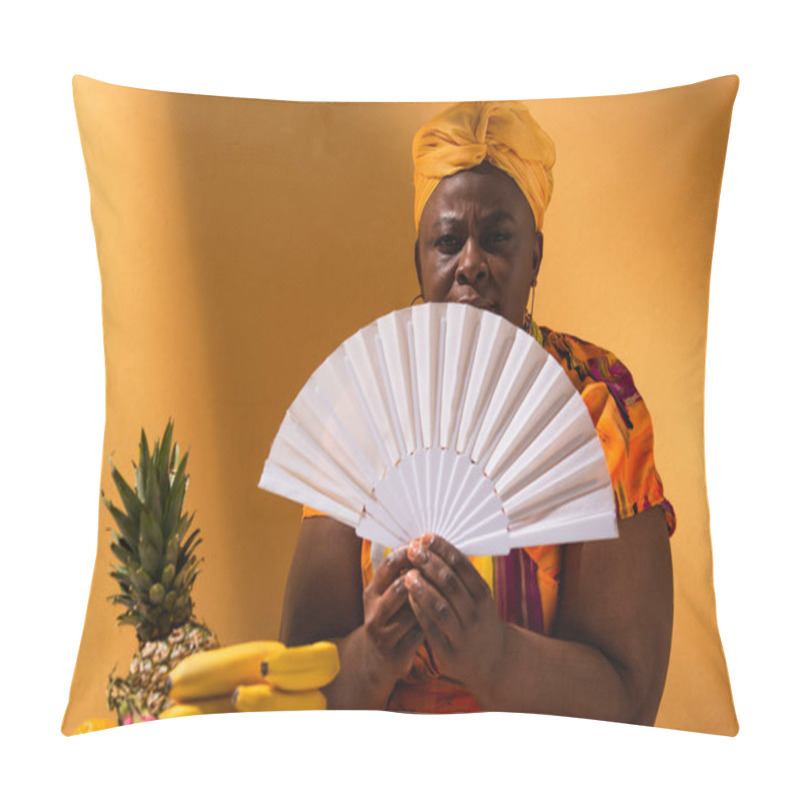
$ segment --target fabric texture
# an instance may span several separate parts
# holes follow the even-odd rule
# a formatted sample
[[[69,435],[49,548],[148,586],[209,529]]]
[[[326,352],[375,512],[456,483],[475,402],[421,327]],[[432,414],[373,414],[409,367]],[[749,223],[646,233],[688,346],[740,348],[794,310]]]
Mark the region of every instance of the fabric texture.
[[[609,351],[576,337],[532,324],[528,316],[524,326],[561,365],[586,404],[602,444],[612,484],[618,518],[624,519],[658,505],[663,509],[670,536],[676,529],[676,517],[672,505],[665,497],[662,483],[655,466],[653,426],[646,406],[634,383],[632,375],[620,360]],[[550,634],[557,615],[563,546],[548,545],[515,549],[505,556],[472,556],[470,561],[490,587],[500,619],[538,633]],[[475,712],[480,710],[473,697],[458,684],[440,673],[427,643],[423,643],[417,651],[408,679],[397,683],[388,703],[389,710],[429,713]],[[371,542],[363,540],[361,554],[362,586],[366,587],[372,580],[376,566]],[[316,509],[304,507],[303,517],[322,516]]]

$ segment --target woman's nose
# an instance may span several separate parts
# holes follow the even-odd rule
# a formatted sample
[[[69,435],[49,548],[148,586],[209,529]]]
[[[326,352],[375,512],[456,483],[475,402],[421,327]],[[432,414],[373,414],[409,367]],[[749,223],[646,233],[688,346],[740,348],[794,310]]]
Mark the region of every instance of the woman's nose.
[[[466,241],[462,249],[456,272],[456,279],[458,283],[463,285],[470,284],[474,284],[486,277],[487,271],[487,266],[483,252],[478,242],[473,237],[469,237]]]

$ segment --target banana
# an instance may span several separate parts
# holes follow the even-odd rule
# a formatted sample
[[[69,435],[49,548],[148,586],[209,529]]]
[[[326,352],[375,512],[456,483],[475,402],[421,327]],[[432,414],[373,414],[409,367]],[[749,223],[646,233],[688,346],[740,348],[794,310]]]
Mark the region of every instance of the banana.
[[[235,690],[233,700],[235,710],[241,712],[274,711],[326,710],[327,705],[325,696],[319,690],[288,692],[283,692],[268,684],[242,685]]]
[[[331,642],[323,641],[303,646],[287,648],[282,651],[277,651],[263,659],[261,666],[262,680],[284,691],[301,692],[322,687],[330,683],[339,672],[340,666],[337,646]]]
[[[169,697],[175,701],[189,701],[231,694],[238,685],[263,682],[261,671],[261,663],[286,649],[282,643],[275,641],[255,641],[196,653],[183,660],[172,671],[167,680]]]
[[[197,700],[190,703],[178,703],[168,708],[159,715],[159,719],[167,719],[206,714],[213,714],[231,712],[235,711],[230,694],[226,696],[209,698],[204,700]]]

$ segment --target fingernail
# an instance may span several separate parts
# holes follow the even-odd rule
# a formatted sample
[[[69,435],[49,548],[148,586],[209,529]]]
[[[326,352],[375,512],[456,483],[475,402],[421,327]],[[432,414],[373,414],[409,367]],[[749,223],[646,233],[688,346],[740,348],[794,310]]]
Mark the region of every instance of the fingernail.
[[[424,546],[429,546],[433,542],[434,538],[434,533],[427,532],[421,537],[421,541]]]
[[[403,576],[403,578],[406,588],[410,590],[416,583],[418,574],[415,570],[411,570]]]
[[[420,544],[418,539],[413,539],[408,548],[408,552],[409,558],[414,559],[418,556],[420,548]]]

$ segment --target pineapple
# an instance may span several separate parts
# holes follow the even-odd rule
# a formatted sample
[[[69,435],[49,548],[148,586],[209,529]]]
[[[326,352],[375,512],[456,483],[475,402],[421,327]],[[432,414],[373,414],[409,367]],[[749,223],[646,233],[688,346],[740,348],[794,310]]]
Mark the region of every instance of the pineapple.
[[[132,490],[111,462],[112,476],[119,492],[124,510],[116,507],[101,492],[103,501],[116,523],[117,530],[112,530],[112,551],[117,560],[110,573],[119,584],[120,593],[108,599],[125,607],[117,622],[135,626],[139,645],[126,677],[110,675],[107,689],[109,709],[116,711],[120,724],[155,718],[171,704],[166,691],[166,676],[182,660],[193,653],[220,646],[214,634],[194,618],[191,591],[199,571],[199,561],[194,552],[201,541],[197,528],[183,541],[194,517],[181,512],[189,477],[186,473],[188,451],[179,462],[179,449],[176,442],[170,452],[173,424],[169,419],[161,444],[157,438],[151,455],[144,429],[141,435],[138,467],[134,462],[136,489]]]

